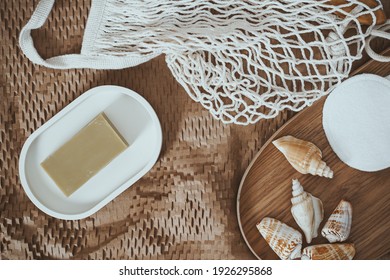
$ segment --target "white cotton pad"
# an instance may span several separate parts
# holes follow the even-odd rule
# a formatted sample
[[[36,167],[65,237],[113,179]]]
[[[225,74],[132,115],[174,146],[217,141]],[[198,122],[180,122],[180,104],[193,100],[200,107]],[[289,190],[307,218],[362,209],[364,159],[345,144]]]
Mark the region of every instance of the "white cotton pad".
[[[328,140],[333,150],[342,161],[351,167],[363,171],[377,171],[390,167],[390,80],[376,75],[368,74],[362,74],[351,78],[345,81],[335,88],[326,101],[323,110],[323,127]]]

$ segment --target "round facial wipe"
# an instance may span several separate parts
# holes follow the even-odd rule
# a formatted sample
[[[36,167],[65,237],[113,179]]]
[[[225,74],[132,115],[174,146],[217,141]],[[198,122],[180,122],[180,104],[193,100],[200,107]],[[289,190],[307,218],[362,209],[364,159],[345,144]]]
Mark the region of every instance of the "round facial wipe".
[[[390,167],[390,80],[382,77],[370,74],[363,74],[351,78],[343,82],[330,94],[325,103],[323,110],[323,127],[328,140],[332,148],[341,160],[349,166],[362,171],[377,171]]]

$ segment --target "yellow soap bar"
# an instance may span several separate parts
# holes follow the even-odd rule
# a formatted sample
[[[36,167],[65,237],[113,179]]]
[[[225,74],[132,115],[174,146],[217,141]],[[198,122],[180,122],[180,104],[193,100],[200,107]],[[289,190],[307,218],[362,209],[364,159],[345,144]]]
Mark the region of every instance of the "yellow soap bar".
[[[127,143],[111,123],[104,113],[101,113],[75,135],[67,142],[42,162],[41,165],[44,169],[66,196],[69,196],[78,189],[91,178],[128,147]]]

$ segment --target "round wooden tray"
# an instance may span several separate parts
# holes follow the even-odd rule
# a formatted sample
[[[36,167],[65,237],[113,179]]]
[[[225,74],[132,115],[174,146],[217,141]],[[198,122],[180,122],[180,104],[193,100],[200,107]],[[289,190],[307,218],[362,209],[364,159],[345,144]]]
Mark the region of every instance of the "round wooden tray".
[[[324,206],[324,219],[320,226],[320,231],[334,209],[342,198],[350,201],[353,207],[353,217],[351,233],[347,242],[355,243],[356,251],[355,259],[376,259],[390,251],[390,237],[389,233],[390,223],[390,168],[377,172],[371,173],[363,172],[353,169],[341,162],[331,149],[328,143],[322,127],[322,109],[325,97],[311,107],[298,114],[272,136],[255,157],[244,174],[239,189],[237,199],[237,211],[238,221],[243,237],[251,250],[259,259],[279,259],[261,236],[255,225],[265,217],[275,218],[300,231],[290,212],[291,206],[291,181],[297,177],[306,191],[321,199]],[[286,135],[292,135],[298,138],[313,142],[323,151],[323,159],[334,172],[334,179],[328,179],[316,176],[300,174],[290,165],[281,152],[277,150],[272,141]],[[390,74],[390,63],[384,64],[377,62],[370,62],[354,73],[372,73],[384,76]],[[310,245],[328,243],[326,239],[321,236],[319,231],[319,237],[315,238]],[[303,248],[307,246],[304,240]]]

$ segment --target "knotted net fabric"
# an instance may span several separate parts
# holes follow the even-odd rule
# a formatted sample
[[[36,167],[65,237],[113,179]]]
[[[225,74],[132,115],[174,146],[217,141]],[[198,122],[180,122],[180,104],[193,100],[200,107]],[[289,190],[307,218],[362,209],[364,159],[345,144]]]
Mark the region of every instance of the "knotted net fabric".
[[[216,118],[228,123],[252,124],[263,118],[273,118],[282,110],[286,108],[297,111],[309,106],[348,76],[353,62],[361,57],[367,30],[363,31],[357,18],[363,14],[370,14],[375,19],[374,11],[360,2],[352,14],[344,11],[356,1],[347,1],[344,5],[338,6],[330,5],[329,1],[307,0],[302,1],[292,0],[230,1],[223,0],[203,1],[183,0],[179,1],[159,0],[139,1],[135,0],[107,1],[100,26],[90,52],[105,55],[123,56],[130,52],[145,55],[165,53],[167,63],[174,76],[192,98],[210,111]]]
[[[361,58],[366,38],[370,33],[375,21],[375,11],[382,8],[380,2],[374,9],[357,0],[330,1],[326,0],[243,0],[239,1],[221,0],[204,1],[200,0],[105,0],[101,1],[95,0],[92,5],[85,33],[81,55],[101,59],[120,58],[143,62],[161,54],[166,54],[166,62],[175,78],[192,98],[209,110],[214,117],[226,123],[249,124],[257,121],[276,117],[280,111],[287,109],[298,111],[310,105],[328,92],[350,74],[352,62]],[[360,24],[358,17],[370,17],[372,23],[365,27]],[[117,68],[114,64],[103,68]]]

